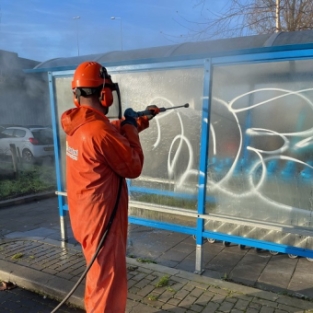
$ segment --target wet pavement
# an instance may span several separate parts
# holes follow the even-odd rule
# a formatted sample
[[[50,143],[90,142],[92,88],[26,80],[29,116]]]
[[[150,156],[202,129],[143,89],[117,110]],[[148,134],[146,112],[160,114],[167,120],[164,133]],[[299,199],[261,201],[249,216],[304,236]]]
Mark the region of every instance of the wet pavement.
[[[313,263],[303,258],[292,259],[285,255],[272,255],[268,252],[248,248],[242,249],[235,245],[226,246],[220,242],[210,243],[206,242],[203,247],[203,275],[194,274],[195,262],[195,242],[192,236],[135,225],[130,225],[130,242],[127,261],[129,291],[127,305],[127,312],[272,312],[313,312],[313,282],[312,271]],[[60,300],[69,292],[85,269],[85,265],[80,247],[73,238],[70,228],[68,226],[69,243],[65,245],[60,242],[59,218],[56,197],[21,204],[0,206],[0,280],[13,282],[19,287],[8,291],[0,291],[0,312],[51,312],[53,305],[59,302],[48,298]],[[83,294],[84,284],[82,283],[70,299],[71,305],[83,308]],[[22,292],[26,292],[25,303],[34,307],[17,310],[19,303],[24,303]],[[73,308],[62,307],[59,312],[84,312]],[[40,295],[34,295],[27,290],[38,291]]]

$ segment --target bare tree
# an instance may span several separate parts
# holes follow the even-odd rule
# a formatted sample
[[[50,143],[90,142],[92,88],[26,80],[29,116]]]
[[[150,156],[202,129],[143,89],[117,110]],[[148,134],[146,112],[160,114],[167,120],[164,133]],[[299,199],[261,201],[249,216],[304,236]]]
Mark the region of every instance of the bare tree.
[[[313,28],[313,0],[275,0],[255,0],[247,17],[248,27],[256,32],[256,33],[261,34],[277,31],[286,31],[284,32],[307,30]]]
[[[271,33],[282,31],[286,32],[313,29],[313,0],[228,0],[226,5],[218,12],[212,10],[212,0],[194,0],[196,9],[201,8],[202,21],[192,21],[181,16],[178,22],[189,30],[189,36],[191,36],[196,40],[200,40],[219,37],[229,37]]]
[[[280,2],[281,4],[280,0],[276,0],[276,13],[275,17],[276,23],[276,32],[280,32],[281,30],[280,14]]]

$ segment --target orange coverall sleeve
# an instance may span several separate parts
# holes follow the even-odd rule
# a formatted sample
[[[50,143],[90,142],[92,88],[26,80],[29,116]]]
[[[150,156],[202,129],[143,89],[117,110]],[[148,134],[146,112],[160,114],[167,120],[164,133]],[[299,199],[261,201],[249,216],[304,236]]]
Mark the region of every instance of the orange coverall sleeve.
[[[137,178],[141,173],[143,165],[144,159],[143,151],[141,146],[137,128],[131,125],[126,124],[119,129],[115,127],[121,125],[114,125],[115,131],[108,132],[104,132],[100,147],[103,151],[100,151],[106,162],[112,169],[115,172],[120,176],[127,178]]]

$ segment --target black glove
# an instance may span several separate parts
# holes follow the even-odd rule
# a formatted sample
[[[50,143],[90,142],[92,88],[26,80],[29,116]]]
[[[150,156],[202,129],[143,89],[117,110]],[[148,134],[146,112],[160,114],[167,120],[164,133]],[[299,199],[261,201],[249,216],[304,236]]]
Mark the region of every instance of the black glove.
[[[147,106],[145,110],[146,111],[150,111],[151,113],[152,114],[148,115],[147,116],[150,121],[152,119],[160,112],[159,108],[155,105],[149,105],[151,106]]]
[[[133,109],[129,108],[125,110],[124,114],[125,120],[124,119],[121,123],[121,126],[124,126],[125,124],[129,124],[134,126],[137,127],[137,123],[136,118],[138,117],[136,112]]]

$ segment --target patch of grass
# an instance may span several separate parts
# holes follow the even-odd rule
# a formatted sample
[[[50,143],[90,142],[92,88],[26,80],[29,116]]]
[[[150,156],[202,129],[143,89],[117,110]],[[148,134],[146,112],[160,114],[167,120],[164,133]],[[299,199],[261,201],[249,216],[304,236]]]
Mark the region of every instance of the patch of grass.
[[[177,291],[171,287],[169,287],[166,289],[170,292],[176,293],[175,292]]]
[[[221,280],[227,281],[231,280],[231,275],[229,275],[226,273],[225,272],[223,276],[221,276]]]
[[[0,198],[3,200],[10,199],[22,196],[27,195],[35,194],[40,192],[56,190],[56,184],[55,171],[54,166],[36,165],[32,165],[19,172],[18,176],[14,178],[5,178],[0,180]]]
[[[157,288],[163,287],[168,285],[169,281],[169,277],[167,276],[163,276],[163,278],[162,276],[156,285]]]
[[[159,297],[153,294],[151,294],[148,296],[148,300],[152,301],[156,301],[158,298]]]
[[[144,263],[151,263],[156,264],[156,262],[152,260],[148,259],[138,258],[137,259],[136,258],[137,262]]]
[[[16,260],[21,258],[25,255],[22,253],[18,253],[14,254],[11,258],[12,260]]]

